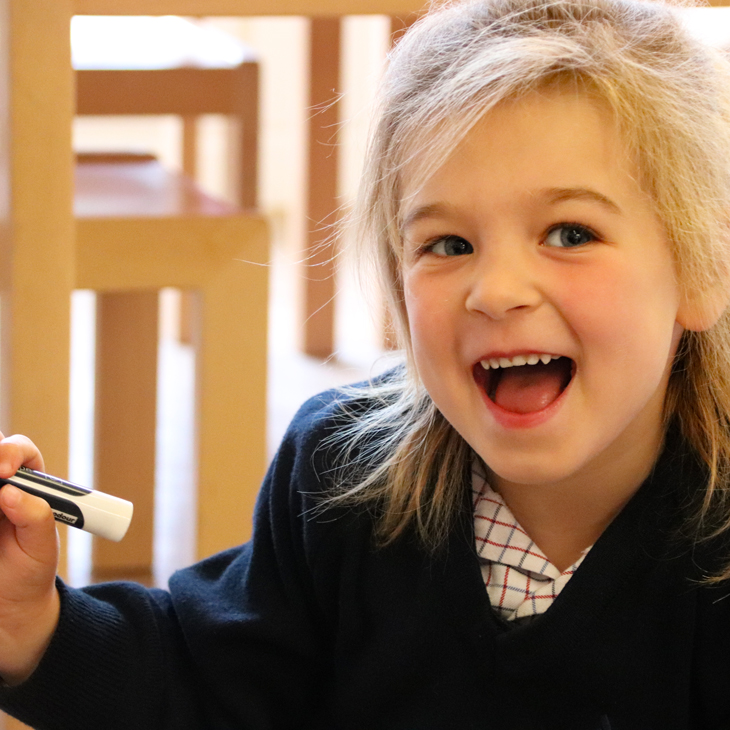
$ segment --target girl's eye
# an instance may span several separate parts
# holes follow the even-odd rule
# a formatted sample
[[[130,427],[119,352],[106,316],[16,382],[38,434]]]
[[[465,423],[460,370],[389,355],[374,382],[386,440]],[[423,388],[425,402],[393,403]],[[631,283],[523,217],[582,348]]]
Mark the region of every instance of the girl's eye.
[[[598,236],[591,230],[579,224],[561,224],[549,230],[543,245],[559,248],[573,248],[582,246],[598,239]]]
[[[439,238],[432,243],[428,245],[427,250],[431,253],[441,256],[459,256],[473,253],[473,247],[469,242],[458,236],[448,235]]]

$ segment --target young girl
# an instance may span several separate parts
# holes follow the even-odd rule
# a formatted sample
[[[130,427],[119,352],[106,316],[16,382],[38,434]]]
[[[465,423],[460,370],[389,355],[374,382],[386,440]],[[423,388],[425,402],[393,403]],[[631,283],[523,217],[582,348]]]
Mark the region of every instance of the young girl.
[[[360,202],[363,237],[385,285],[406,354],[405,365],[371,384],[314,398],[297,415],[266,477],[257,507],[253,541],[172,576],[168,592],[119,583],[72,590],[55,579],[56,533],[46,504],[6,486],[0,494],[0,641],[0,705],[37,728],[314,728],[389,729],[496,728],[572,730],[730,727],[730,627],[728,466],[730,462],[730,332],[726,310],[730,264],[730,75],[722,59],[687,36],[671,9],[629,0],[480,0],[431,11],[396,47],[386,75]],[[33,444],[18,436],[0,443],[0,477],[43,462]]]

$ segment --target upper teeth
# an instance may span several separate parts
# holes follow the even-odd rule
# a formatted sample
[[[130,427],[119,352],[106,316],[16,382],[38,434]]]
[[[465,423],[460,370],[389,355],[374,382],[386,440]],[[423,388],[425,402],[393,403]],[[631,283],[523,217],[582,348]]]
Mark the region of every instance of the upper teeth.
[[[480,361],[483,368],[488,369],[507,368],[515,366],[534,365],[540,362],[546,364],[555,359],[557,359],[561,356],[545,354],[532,354],[528,355],[520,355],[510,358],[491,358]]]

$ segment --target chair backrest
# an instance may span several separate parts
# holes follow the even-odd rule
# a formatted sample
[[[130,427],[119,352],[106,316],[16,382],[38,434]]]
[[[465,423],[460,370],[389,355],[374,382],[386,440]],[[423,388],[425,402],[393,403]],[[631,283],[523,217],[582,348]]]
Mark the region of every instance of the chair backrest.
[[[204,114],[221,114],[237,119],[239,124],[238,204],[244,208],[254,208],[257,202],[259,86],[258,81],[258,62],[247,61],[230,68],[188,68],[112,70],[104,69],[81,69],[76,71],[76,113],[80,115],[155,115],[172,114],[191,119]],[[189,147],[193,142],[184,139],[184,146]]]

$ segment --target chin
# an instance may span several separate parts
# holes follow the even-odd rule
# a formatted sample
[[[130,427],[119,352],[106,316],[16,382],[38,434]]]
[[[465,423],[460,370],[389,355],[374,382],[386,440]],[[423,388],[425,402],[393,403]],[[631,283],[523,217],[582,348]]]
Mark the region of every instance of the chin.
[[[541,454],[529,453],[515,453],[507,456],[502,449],[497,457],[493,459],[482,457],[488,469],[496,478],[495,483],[501,481],[525,485],[556,484],[570,479],[580,473],[586,466],[586,461],[577,460],[566,455],[562,458],[553,451]]]
[[[522,465],[511,468],[507,467],[496,470],[488,465],[488,469],[494,477],[492,486],[496,486],[501,482],[507,482],[512,484],[530,486],[558,483],[572,476],[571,472],[552,470],[547,470],[538,466],[531,468]]]

